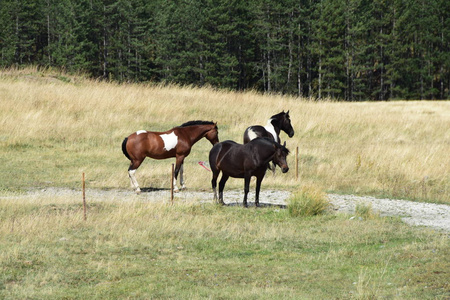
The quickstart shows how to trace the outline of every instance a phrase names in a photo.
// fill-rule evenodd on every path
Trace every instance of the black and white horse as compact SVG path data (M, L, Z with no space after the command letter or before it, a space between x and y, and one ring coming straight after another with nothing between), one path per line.
M294 132L289 115L289 110L286 112L283 111L279 113L272 116L267 122L265 126L258 125L254 125L249 127L245 130L243 140L244 144L245 144L258 137L265 137L271 139L277 143L281 143L279 135L282 130L291 138L294 136ZM275 172L275 162L272 170Z
M294 130L292 127L290 118L289 111L285 112L284 111L279 113L272 116L267 122L265 126L258 125L254 125L247 128L244 133L244 144L258 137L266 137L271 139L276 142L280 143L279 135L282 129L290 138L294 136Z

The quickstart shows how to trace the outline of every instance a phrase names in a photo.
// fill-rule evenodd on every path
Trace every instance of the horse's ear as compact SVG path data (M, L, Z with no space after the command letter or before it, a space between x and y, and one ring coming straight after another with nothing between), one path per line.
M289 115L289 111L291 110L289 110L285 113L288 115Z

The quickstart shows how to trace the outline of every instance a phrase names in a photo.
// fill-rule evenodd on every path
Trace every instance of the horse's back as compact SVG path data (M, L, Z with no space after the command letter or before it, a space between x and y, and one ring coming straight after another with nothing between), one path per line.
M224 156L233 148L237 147L239 144L235 142L230 140L225 140L227 141L220 142L213 146L209 154L210 164L211 166L211 160L213 160L215 165L217 163L218 159L219 159Z
M161 135L167 133L164 132L138 131L128 136L128 140L126 146L128 153L135 157L139 159L145 158L146 156L155 159L164 159L173 156L173 148L171 152L164 149L164 142Z
M274 138L263 126L258 125L254 125L247 128L244 133L244 144L246 144L251 141L259 137L275 139Z
M244 146L233 141L227 140L214 145L210 152L209 158L211 169L212 167L213 172L221 170L225 171L233 169L241 169L242 161L246 157L243 153L243 148Z

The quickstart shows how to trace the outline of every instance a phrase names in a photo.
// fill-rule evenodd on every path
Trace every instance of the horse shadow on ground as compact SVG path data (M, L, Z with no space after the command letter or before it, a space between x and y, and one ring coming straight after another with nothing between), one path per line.
M266 203L262 203L260 202L258 207L256 208L267 208L265 207L273 208L277 208L286 209L288 205L280 204ZM243 207L243 203L229 202L231 203L225 203L224 206L235 207ZM253 202L248 202L248 207L255 207L255 203Z
M149 187L144 187L146 188L141 188L141 192L144 193L148 193L162 191L170 191L170 189L169 188L165 188Z

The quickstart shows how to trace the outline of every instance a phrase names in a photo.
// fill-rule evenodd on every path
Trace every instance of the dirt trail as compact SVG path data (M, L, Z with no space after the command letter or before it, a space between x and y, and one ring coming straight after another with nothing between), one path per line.
M335 211L344 212L351 214L354 213L357 203L370 204L375 211L379 212L381 216L399 216L406 223L413 226L427 226L441 231L450 232L450 205L414 202L405 200L383 199L350 195L327 194L332 204ZM86 192L86 198L95 201L104 201L117 200L126 201L139 199L143 201L170 202L170 190L144 190L139 196L130 190L111 190L89 189ZM71 196L81 195L81 191L62 188L31 189L27 195L0 197L0 199L12 198ZM290 197L291 193L287 191L262 190L260 196L260 202L264 205L274 205L282 207L286 207L286 200ZM175 201L195 202L212 202L212 192L191 191L187 190L175 194ZM225 202L230 205L242 205L243 191L239 190L226 190L224 193ZM249 192L249 205L252 205L254 200L254 192Z

